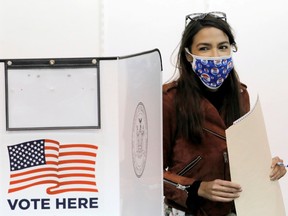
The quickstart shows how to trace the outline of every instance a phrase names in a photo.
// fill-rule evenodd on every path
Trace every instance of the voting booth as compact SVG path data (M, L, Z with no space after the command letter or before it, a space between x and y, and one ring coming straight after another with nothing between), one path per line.
M0 63L0 103L1 107L0 130L0 151L1 157L0 176L0 186L1 194L0 198L1 214L16 216L46 215L61 216L65 215L74 216L142 216L157 216L162 215L162 133L161 129L162 115L161 101L162 69L160 51L156 49L145 52L123 57L109 57L38 59L2 59Z

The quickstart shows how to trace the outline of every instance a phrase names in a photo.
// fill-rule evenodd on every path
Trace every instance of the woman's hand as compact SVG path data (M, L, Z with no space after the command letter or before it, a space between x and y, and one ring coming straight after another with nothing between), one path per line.
M225 202L229 202L234 200L234 199L239 197L242 190L240 185L232 182L218 179L216 179L216 180L208 182L201 182L200 186L198 190L198 195L204 198L214 201Z
M269 176L272 181L278 180L279 179L285 175L287 171L286 170L285 166L283 166L277 165L278 162L283 163L283 160L278 157L274 157L272 160L271 171L270 176Z

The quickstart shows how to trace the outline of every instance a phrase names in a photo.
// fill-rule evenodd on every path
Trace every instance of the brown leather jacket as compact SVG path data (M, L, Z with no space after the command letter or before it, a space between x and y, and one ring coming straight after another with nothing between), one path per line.
M176 113L173 101L177 90L177 84L173 82L168 84L163 85L163 157L164 179L164 189L165 201L168 205L186 212L189 212L186 205L187 191L180 189L182 186L191 185L195 180L208 181L219 179L230 180L230 175L227 151L227 147L225 137L225 131L227 128L222 118L217 110L208 100L204 99L205 115L204 128L204 138L201 146L191 144L180 137L176 137ZM206 199L200 207L197 215L203 215L220 216L225 215L230 212L233 207L233 202L227 203L213 202ZM250 108L249 97L246 86L241 84L241 99L245 111L248 112Z

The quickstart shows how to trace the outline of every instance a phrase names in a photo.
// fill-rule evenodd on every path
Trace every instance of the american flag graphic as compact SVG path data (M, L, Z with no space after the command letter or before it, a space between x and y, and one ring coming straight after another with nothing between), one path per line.
M98 192L95 175L96 154L97 146L93 144L60 144L58 141L46 139L41 139L21 143L19 144L8 146L8 150L10 163L10 181L8 193L11 193L26 189L38 185L49 184L46 190L47 194L58 194L68 192Z

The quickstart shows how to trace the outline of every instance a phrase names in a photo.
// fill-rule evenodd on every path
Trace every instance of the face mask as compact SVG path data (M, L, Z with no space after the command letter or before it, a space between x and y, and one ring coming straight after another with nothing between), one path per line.
M233 67L232 55L227 56L215 57L205 57L192 55L187 49L186 52L193 57L192 66L193 71L196 73L204 85L210 89L215 90L219 88L223 83L224 81L228 76Z

